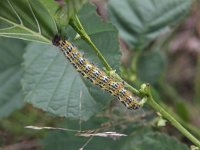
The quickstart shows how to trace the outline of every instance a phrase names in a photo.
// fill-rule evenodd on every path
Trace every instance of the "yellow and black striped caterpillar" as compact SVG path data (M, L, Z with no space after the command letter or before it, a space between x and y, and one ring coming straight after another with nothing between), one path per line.
M131 92L126 89L125 90L124 84L125 83L116 81L112 78L106 75L106 73L91 63L86 59L82 56L82 55L70 42L66 40L61 38L60 36L56 35L53 39L52 41L53 45L57 46L63 53L69 61L76 69L79 72L85 77L90 80L93 84L98 85L102 89L109 92L113 95L117 97L128 109L138 109L140 106L138 101L138 97L134 96Z

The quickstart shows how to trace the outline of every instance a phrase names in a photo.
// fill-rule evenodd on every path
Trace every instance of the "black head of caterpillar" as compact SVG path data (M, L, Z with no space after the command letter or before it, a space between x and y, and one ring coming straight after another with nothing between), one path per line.
M59 46L60 45L59 40L60 42L61 38L59 35L55 35L52 41L52 44L56 46Z
M58 47L69 61L76 69L79 73L88 79L94 84L97 85L103 90L107 91L118 98L128 109L137 109L141 106L140 105L138 101L138 97L134 96L131 92L126 89L125 88L123 82L119 82L114 79L111 77L106 75L106 73L93 64L83 57L81 53L79 52L75 46L68 41L56 34L52 41L52 44Z

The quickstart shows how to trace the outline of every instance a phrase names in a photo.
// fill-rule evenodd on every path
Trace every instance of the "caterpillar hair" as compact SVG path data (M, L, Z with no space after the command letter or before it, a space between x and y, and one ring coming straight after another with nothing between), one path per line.
M52 44L58 47L69 61L76 69L82 76L88 79L94 84L98 86L105 91L107 91L112 95L116 97L129 109L138 109L140 106L139 102L139 98L131 93L129 90L124 87L124 83L123 82L119 82L114 79L106 74L103 70L100 69L92 63L82 56L82 55L72 43L71 43L67 40L62 38L58 35L55 35L52 41Z

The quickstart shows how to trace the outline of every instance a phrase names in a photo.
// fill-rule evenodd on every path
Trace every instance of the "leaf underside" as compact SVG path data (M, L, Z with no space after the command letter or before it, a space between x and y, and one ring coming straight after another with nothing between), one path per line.
M1 85L0 90L0 117L6 117L11 113L17 109L21 108L24 105L22 88L20 82L23 72L23 71L21 67L22 60L23 62L22 56L24 52L25 44L24 42L20 40L6 39L0 38L1 42L0 43L0 54L1 52L0 59L0 81Z
M53 19L49 13L44 7L38 0L1 0L0 3L1 8L0 11L0 36L8 37L17 38L25 40L34 41L45 43L50 43L50 39L58 32L57 29L55 21Z
M25 100L33 104L33 105L56 115L63 116L70 118L87 120L89 117L102 110L102 108L106 107L113 98L108 94L81 77L81 76L72 66L58 49L53 46L49 45L45 45L33 43L27 47L27 50L24 56L24 70L26 71L23 80L23 87L26 96ZM95 8L90 5L85 5L80 12L80 19L83 20L82 22L87 31L103 54L111 63L113 67L119 66L119 52L117 36L117 32L114 27L110 24L102 23L95 13ZM78 40L73 43L78 46L79 50L84 51L84 56L97 65L100 66L97 56L93 53L92 49L84 42L82 40ZM72 38L75 32L71 29L69 29L71 34L67 35ZM90 24L86 21L90 18ZM93 28L87 27L89 26L93 26Z

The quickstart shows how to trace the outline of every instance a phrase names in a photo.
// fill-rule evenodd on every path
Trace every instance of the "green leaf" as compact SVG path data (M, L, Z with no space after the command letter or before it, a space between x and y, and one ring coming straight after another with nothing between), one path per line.
M159 35L169 30L171 26L175 25L183 19L189 11L192 1L188 0L110 0L108 8L111 19L116 26L119 30L119 32L122 37L128 44L131 48L140 49L144 48L148 43L154 39Z
M86 86L84 82L78 73L74 69L71 64L67 62L67 61L62 54L55 47L46 45L38 44L33 44L28 46L26 54L24 55L25 61L24 67L26 71L23 82L25 94L26 95L25 100L33 104L33 105L56 115L62 116L79 119L88 119L92 115L97 112L110 100L102 94L98 95L98 93L95 94L91 91L98 92L94 88Z
M24 65L25 74L23 82L23 85L26 97L25 100L33 104L33 105L56 115L68 117L78 119L82 119L87 120L89 117L102 110L113 98L99 88L85 81L81 76L64 57L54 46L51 46L39 44L30 44L24 57L25 60ZM119 62L119 53L117 36L117 32L114 27L110 24L102 24L97 17L95 13L95 9L89 5L85 5L80 13L81 14L80 18L85 21L82 22L85 27L92 38L101 51L109 60L113 66L117 66ZM96 55L87 44L83 43L83 40L79 40L75 43L82 49L86 50L84 54L88 59L98 65L98 59ZM87 25L95 26L98 28L89 28ZM89 17L91 24L88 23ZM90 14L86 13L90 11Z
M155 132L139 133L138 131L138 133L132 136L132 137L133 138L129 137L129 140L126 141L120 149L121 150L126 150L130 149L139 150L146 150L150 148L152 149L150 150L173 150L171 149L180 150L189 150L189 149L186 145L182 144L175 139L175 138L167 136L167 135L161 133Z
M53 0L49 1L51 0L39 0L39 1L45 8L49 13L50 15L54 17L56 12L57 11L59 7L59 3Z
M0 89L0 117L6 117L11 113L17 109L21 108L24 104L23 101L22 90L20 82L23 72L21 68L21 64L23 60L22 56L24 52L25 44L24 42L18 40L6 39L1 38L0 47L0 54L1 52L0 59L0 84L1 82Z
M153 84L157 82L161 77L161 76L165 69L166 61L164 54L160 51L154 51L150 52L145 52L139 56L137 63L137 71L136 69L137 78L141 80L143 82L147 82Z
M57 21L61 28L62 27L68 25L69 21L71 18L72 17L76 14L77 14L79 10L80 10L84 3L85 3L89 0L65 0L64 5L65 6L62 6L58 9L56 14L55 17Z
M50 43L50 39L58 32L57 29L55 21L54 21L49 13L41 3L37 0L1 0L0 3L1 8L0 11L0 36L2 36L16 38L27 40L40 42L45 43Z

